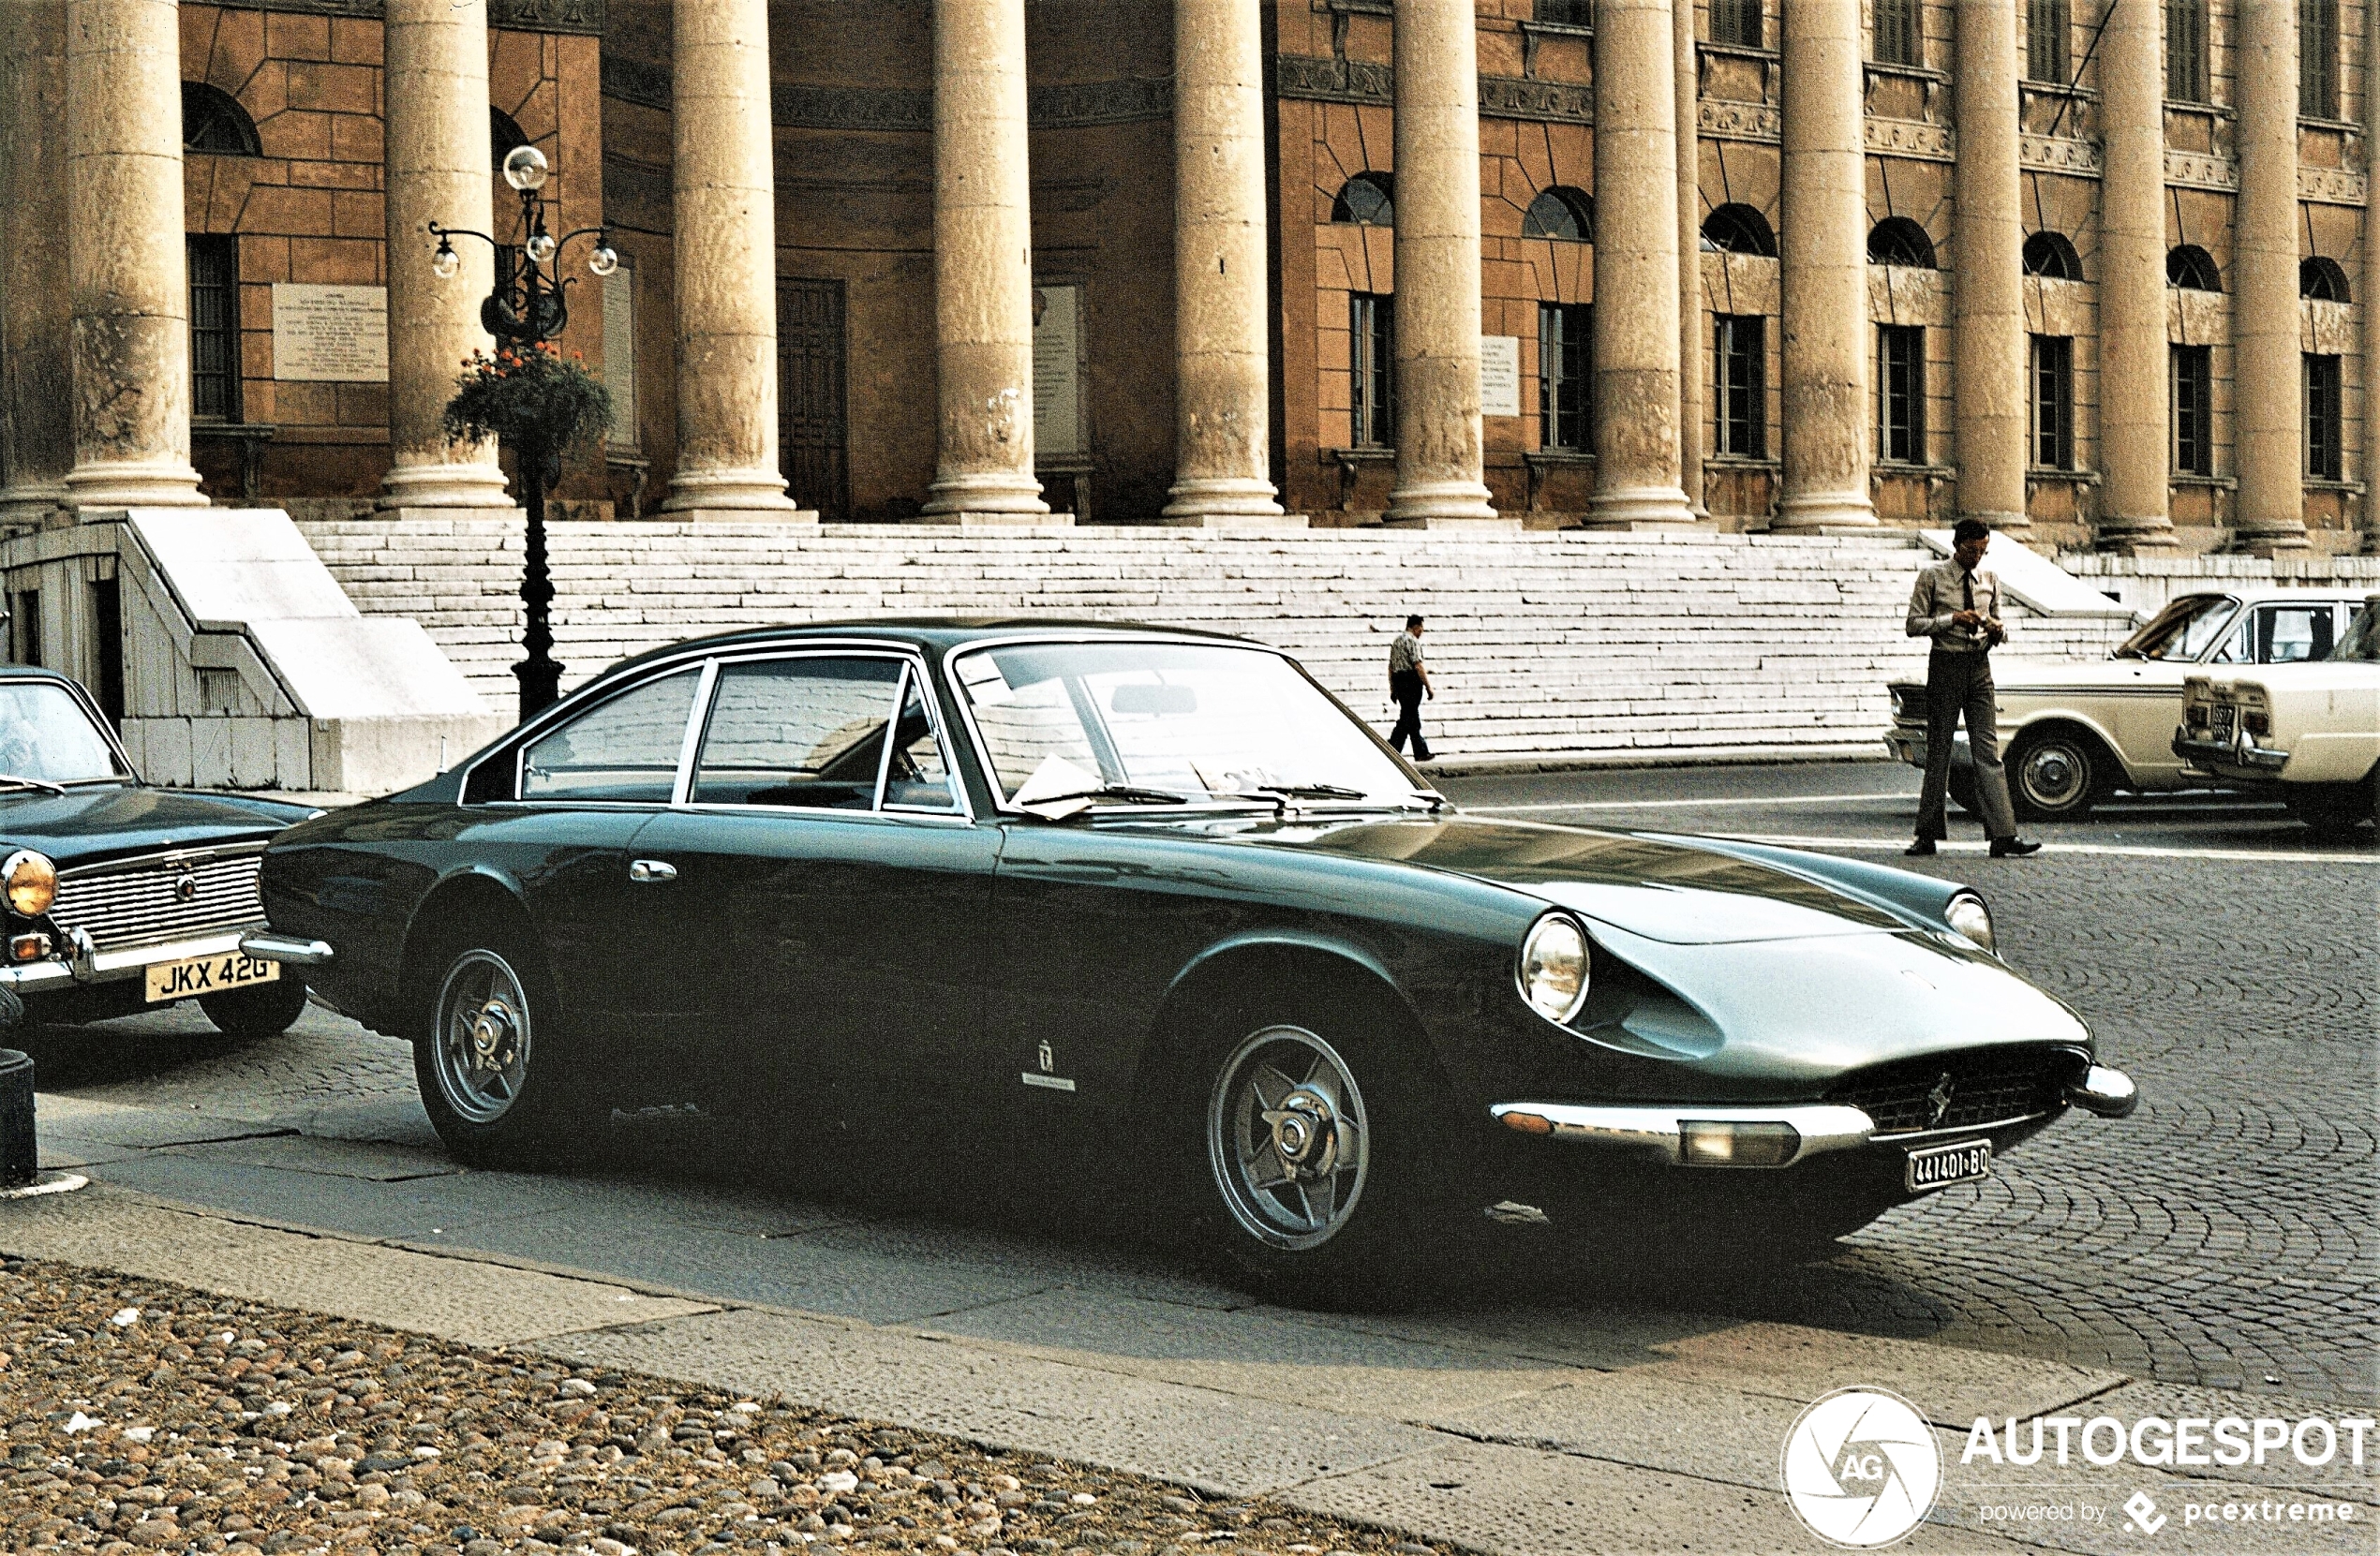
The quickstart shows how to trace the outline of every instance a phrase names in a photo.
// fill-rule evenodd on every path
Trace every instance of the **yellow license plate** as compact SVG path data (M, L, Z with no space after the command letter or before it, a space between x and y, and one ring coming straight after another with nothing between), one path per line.
M152 1002L178 1000L275 981L281 977L280 964L234 952L151 965L145 969L146 1000Z

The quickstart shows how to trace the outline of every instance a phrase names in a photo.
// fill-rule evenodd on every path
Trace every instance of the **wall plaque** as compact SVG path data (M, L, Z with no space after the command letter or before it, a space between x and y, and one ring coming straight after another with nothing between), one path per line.
M1033 375L1034 451L1037 456L1074 455L1084 452L1080 394L1082 338L1080 302L1082 289L1078 285L1036 285L1034 291Z
M1480 402L1483 416L1519 417L1522 413L1520 387L1520 343L1518 337L1488 335L1481 338Z
M389 381L386 289L382 287L277 283L273 286L274 373L276 379L301 381L383 382Z

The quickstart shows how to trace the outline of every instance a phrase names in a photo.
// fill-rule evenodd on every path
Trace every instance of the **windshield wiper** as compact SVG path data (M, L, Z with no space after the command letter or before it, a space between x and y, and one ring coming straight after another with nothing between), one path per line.
M1366 791L1331 783L1307 784L1261 784L1254 786L1253 793L1277 794L1299 799L1363 799L1369 797Z
M1430 813L1434 815L1441 811L1452 808L1452 802L1441 793L1430 791L1411 791L1412 797L1426 802Z
M1114 799L1133 804L1171 805L1189 803L1186 796L1169 792L1131 785L1103 785L1097 787L1036 797L1029 802L1019 802L1027 808L1078 800Z
M63 796L68 792L63 785L51 781L10 774L0 774L0 785L9 785L44 790Z

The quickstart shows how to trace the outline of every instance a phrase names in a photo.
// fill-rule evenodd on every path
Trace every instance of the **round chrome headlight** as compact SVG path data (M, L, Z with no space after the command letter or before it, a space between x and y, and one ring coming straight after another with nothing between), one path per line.
M45 855L33 850L17 850L0 863L0 890L4 888L9 908L20 916L34 917L46 912L55 899L57 878L54 863Z
M1986 951L1994 951L1994 937L1992 918L1988 908L1981 897L1971 893L1962 893L1953 897L1944 911L1944 918L1951 929Z
M1585 932L1575 920L1562 913L1549 913L1535 923L1524 942L1518 968L1518 984L1525 998L1539 1014L1558 1024L1571 1019L1583 1002L1589 987L1589 954Z

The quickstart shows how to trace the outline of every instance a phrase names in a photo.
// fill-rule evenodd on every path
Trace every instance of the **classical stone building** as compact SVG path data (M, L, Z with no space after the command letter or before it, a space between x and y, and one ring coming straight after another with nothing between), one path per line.
M2366 334L2380 251L2368 238L2366 126L2380 8L2340 0L12 0L1 8L0 511L21 524L67 510L257 498L305 511L481 508L504 502L492 451L444 447L435 416L477 328L494 255L466 241L457 274L432 273L429 220L518 239L493 161L520 141L548 155L556 230L602 227L626 262L605 280L579 274L566 345L604 367L621 408L604 460L573 472L560 497L584 514L818 512L832 520L1038 519L1051 509L1088 523L1506 524L1792 530L1986 518L2043 546L2353 551L2366 520Z

